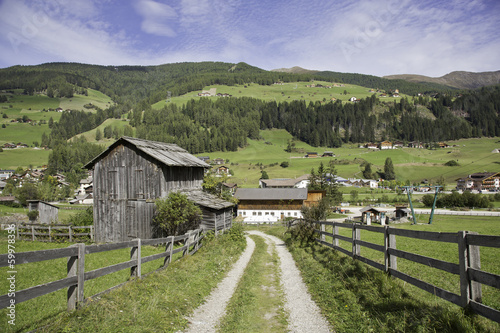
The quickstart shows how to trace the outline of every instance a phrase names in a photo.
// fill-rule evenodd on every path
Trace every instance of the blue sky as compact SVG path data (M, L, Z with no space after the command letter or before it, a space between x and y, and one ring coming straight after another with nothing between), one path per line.
M268 70L276 68L298 66L311 69L369 74L381 76L392 74L419 74L437 77L456 70L479 72L500 70L500 1L464 0L434 1L392 0L382 1L356 0L352 1L288 0L263 1L259 0L95 0L0 0L0 68L16 65L30 65L48 62L75 62L108 65L152 65L190 61L207 61L242 62Z

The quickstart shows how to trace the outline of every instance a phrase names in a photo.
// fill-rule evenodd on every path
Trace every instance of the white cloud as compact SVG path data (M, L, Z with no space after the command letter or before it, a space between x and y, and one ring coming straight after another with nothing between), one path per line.
M135 3L134 7L139 14L143 17L141 28L144 32L159 36L174 37L178 34L171 28L171 23L177 16L176 11L170 6L150 0L140 0Z

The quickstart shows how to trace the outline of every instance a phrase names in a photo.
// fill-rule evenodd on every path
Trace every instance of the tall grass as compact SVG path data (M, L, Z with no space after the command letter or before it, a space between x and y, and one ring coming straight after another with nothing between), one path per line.
M382 272L331 249L317 244L310 244L302 246L291 238L284 228L272 227L265 231L284 239L298 266L313 298L321 308L323 313L336 331L343 332L498 332L500 325L480 316L467 314L462 308L431 295L419 289L392 278ZM438 249L421 244L418 248L437 253ZM436 279L447 280L444 275L434 272ZM414 263L413 268L415 273L418 269ZM360 252L365 255L365 247Z

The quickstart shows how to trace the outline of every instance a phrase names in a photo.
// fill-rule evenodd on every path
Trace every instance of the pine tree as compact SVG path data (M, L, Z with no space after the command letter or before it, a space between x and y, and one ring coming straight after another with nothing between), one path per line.
M393 164L392 160L389 156L387 159L386 157L384 168L384 176L385 180L393 180L396 178Z

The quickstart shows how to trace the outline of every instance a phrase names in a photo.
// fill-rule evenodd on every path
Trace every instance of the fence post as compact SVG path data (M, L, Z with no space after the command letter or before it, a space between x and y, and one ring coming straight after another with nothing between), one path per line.
M173 248L174 242L174 236L170 236L168 237L167 238L167 242L165 252L167 252L168 253L164 260L164 266L168 266L169 263L171 263L172 257Z
M34 227L32 224L31 228L32 232L32 241L35 241L35 234Z
M182 256L184 257L185 256L189 253L190 241L191 232L189 230L185 235L186 237L184 241L184 247Z
M389 273L389 269L392 268L392 269L397 270L397 257L389 253L390 248L391 249L396 249L396 240L395 235L390 233L390 227L386 225L384 228L385 229L384 234L384 252L385 256L384 267L386 273Z
M52 242L51 231L51 227L50 224L48 228L49 236L49 242Z
M133 277L140 278L141 276L141 240L139 237L137 240L136 238L137 244L137 245L131 247L130 258L130 260L132 260L136 261L136 265L131 267L131 271L130 276Z
M469 279L468 272L469 267L477 269L480 269L480 259L479 246L469 246L467 243L467 231L458 231L459 264L460 280L460 285L461 305L465 308L470 304L470 300L472 300L480 302L482 297L481 284L478 283Z
M333 231L332 229L333 234L333 238L332 243L334 247L338 247L339 245L339 238L338 240L337 236L339 233L339 228L336 223L335 221L333 224Z
M71 311L76 309L78 304L82 303L84 298L84 281L85 249L85 244L81 243L77 244L70 245L70 247L77 247L78 249L77 255L75 256L68 257L67 264L67 277L72 277L77 276L77 283L68 287L67 294L67 310Z
M69 238L69 242L72 242L73 238L72 237L72 230L71 226L68 226L68 232Z
M323 243L326 239L324 234L322 233L326 231L326 225L322 223L321 226L321 233L322 231L321 237L321 241L323 241Z
M356 228L357 224L358 223L353 223L352 226L352 257L355 258L356 256L360 256L360 245L356 244L356 240L360 240L360 229Z
M92 242L94 240L94 236L93 225L90 225L90 236Z

